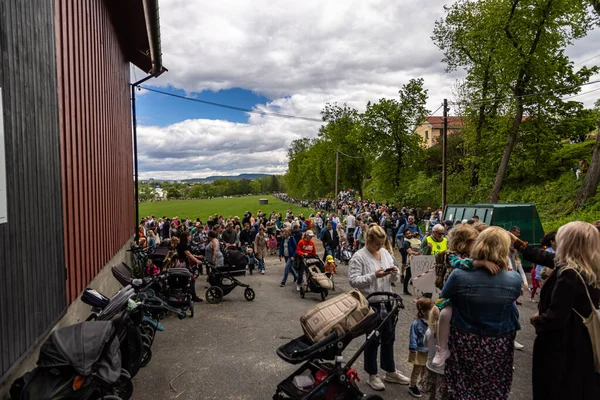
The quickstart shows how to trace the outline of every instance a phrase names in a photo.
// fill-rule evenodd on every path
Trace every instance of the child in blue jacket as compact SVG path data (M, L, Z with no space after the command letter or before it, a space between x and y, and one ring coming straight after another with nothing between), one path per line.
M425 334L428 328L428 320L431 310L435 305L432 299L426 298L421 298L416 302L417 314L416 318L411 325L410 331L409 352L408 362L413 364L413 368L408 389L409 393L416 397L421 397L421 392L418 385L419 381L423 378L426 368L428 357L428 348L424 343Z

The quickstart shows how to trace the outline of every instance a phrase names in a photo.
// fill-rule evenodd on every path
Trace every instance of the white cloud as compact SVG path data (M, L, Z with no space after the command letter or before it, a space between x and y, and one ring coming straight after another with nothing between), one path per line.
M441 63L442 55L430 40L435 20L443 17L445 0L389 2L384 0L275 2L269 0L235 1L163 0L160 8L163 60L169 71L152 84L169 85L191 92L237 88L250 90L275 100L255 107L259 110L317 118L326 102L346 103L362 111L367 101L376 101L382 97L396 97L399 89L412 78L423 77L429 92L428 108L434 112L444 98L452 99L452 86L460 73L449 75L444 72L445 65ZM315 137L320 124L306 121L250 115L249 124L236 124L222 121L190 120L164 128L140 126L141 169L144 177L173 177L177 178L235 172L284 172L287 166L286 151L291 140L303 136ZM600 33L596 31L567 51L576 64L596 55ZM590 106L597 97L596 92L574 98ZM600 61L600 57L585 63L592 66ZM599 87L589 85L583 91Z

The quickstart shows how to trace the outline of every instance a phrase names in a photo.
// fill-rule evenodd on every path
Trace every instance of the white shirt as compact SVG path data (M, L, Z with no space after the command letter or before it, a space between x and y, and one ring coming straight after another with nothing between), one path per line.
M346 220L346 227L349 228L355 228L355 218L353 215L349 215Z
M394 266L394 260L388 251L384 248L380 249L381 261L377 261L374 256L370 253L366 247L364 247L356 252L350 260L348 270L349 283L353 287L358 289L366 296L371 293L376 292L392 292L391 282L398 282L398 274L391 274L381 278L376 278L375 271L382 269L386 269Z

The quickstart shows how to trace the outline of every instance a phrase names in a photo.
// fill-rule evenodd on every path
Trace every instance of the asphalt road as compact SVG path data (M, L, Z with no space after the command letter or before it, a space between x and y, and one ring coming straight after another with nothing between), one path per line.
M149 365L141 370L134 380L135 390L134 399L178 399L182 400L203 399L267 400L272 398L278 383L292 373L297 366L290 365L278 358L275 351L280 345L303 334L298 318L320 301L319 295L308 293L305 299L300 299L290 276L287 286L279 287L283 274L283 265L276 256L266 259L266 274L241 277L241 281L250 284L257 294L254 302L247 302L244 298L242 288L237 288L216 305L204 303L195 305L195 318L180 320L171 317L164 320L165 332L158 332L153 348L153 357ZM536 305L523 298L523 304L520 308L522 329L516 339L526 347L523 351L516 351L511 399L522 400L531 398L531 362L534 333L528 318L536 312ZM409 328L415 314L414 297L405 297L406 309L401 311L398 322L395 348L397 369L410 376L411 366L407 361ZM412 399L405 386L387 383L385 391L378 393L385 399ZM347 266L340 265L335 278L337 293L350 289L347 278ZM355 365L361 379L359 386L366 394L374 392L367 386L362 355ZM346 360L363 341L357 338L345 351ZM208 285L202 278L197 281L198 294L203 293Z

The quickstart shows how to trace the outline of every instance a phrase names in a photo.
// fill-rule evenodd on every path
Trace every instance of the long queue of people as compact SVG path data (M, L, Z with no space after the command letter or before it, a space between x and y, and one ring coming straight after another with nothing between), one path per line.
M178 219L144 220L139 230L148 245L153 233L164 241L165 225L169 227L168 238L177 237L177 231L193 245L193 238L207 234L208 244L219 241L252 247L260 272L264 273L264 254L274 254L286 259L282 287L291 273L299 285L301 278L294 267L297 258L307 254L316 254L315 233L323 241L324 259L339 258L341 239L356 244L357 250L349 261L348 274L350 285L368 295L373 292L392 291L392 286L402 281L404 293L409 294L411 258L426 253L436 256L436 284L441 290L441 296L435 303L426 293L416 301L417 314L409 329L409 361L414 367L407 377L397 369L394 358L395 326L383 327L380 340L369 346L364 352L364 368L368 376L367 384L375 390L385 390L385 382L408 385L408 392L415 398L429 392L429 399L508 399L511 389L516 334L520 329L518 299L530 287L520 260L533 262L531 299L540 288L538 311L531 319L537 335L534 343L532 381L533 399L600 399L600 367L595 356L600 348L600 339L589 332L583 321L592 319L600 300L600 223L571 222L543 238L545 249L538 249L521 240L517 226L507 231L499 227L490 227L474 219L456 224L435 220L429 232L423 232L417 217L408 210L392 211L386 206L368 207L372 211L355 213L353 209L340 217L336 212L318 212L308 217L272 213L269 217L259 211L256 216L246 213L243 219L212 217L212 224ZM390 229L387 221L395 213L401 223L397 229ZM379 351L384 376L379 377L377 357ZM395 257L393 242L399 250L400 257Z

